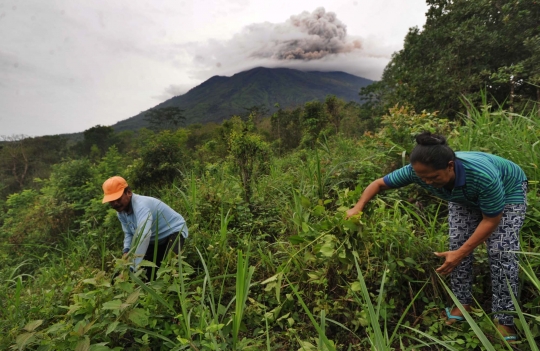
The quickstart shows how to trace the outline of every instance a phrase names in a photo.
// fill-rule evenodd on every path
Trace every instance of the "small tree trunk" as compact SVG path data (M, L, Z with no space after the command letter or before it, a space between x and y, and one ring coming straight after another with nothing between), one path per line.
M510 99L510 112L513 112L514 94L514 86L513 82L511 82L511 86Z
M540 87L538 87L536 88L537 96L537 113L540 118Z

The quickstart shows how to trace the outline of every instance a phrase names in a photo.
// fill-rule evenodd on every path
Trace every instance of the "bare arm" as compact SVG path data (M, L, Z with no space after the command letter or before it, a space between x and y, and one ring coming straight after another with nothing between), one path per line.
M445 258L445 263L435 271L442 274L448 274L466 257L473 252L474 249L488 238L498 226L502 217L503 213L501 214L495 217L488 217L484 215L482 220L472 235L458 250L439 253L436 252L435 255Z
M368 185L363 192L359 200L355 206L347 211L347 218L348 218L363 211L365 205L376 195L380 192L384 190L391 189L384 182L383 178L379 178Z

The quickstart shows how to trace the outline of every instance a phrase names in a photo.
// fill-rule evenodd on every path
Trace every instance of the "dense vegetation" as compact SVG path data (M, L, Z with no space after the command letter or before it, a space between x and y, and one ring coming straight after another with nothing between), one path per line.
M231 349L308 350L473 349L507 349L484 309L489 310L489 279L485 247L477 248L475 297L479 301L470 322L447 328L439 315L443 307L452 303L443 278L433 271L440 263L431 252L445 249L447 239L446 206L413 186L379 196L361 217L344 220L344 211L354 204L363 188L375 178L407 161L405 152L412 147L412 135L424 129L445 133L456 150L480 150L495 153L520 163L531 180L529 216L522 233L523 282L518 326L524 340L519 347L533 350L540 337L538 236L540 213L538 154L535 148L540 137L538 118L485 109L469 111L470 119L452 122L429 113L417 114L406 108L395 108L381 118L380 126L362 135L345 135L353 122L361 130L358 109L330 96L325 103L309 103L299 110L280 110L267 120L233 118L214 128L140 131L129 146L110 146L102 157L94 147L88 157L69 158L52 166L51 176L39 182L39 186L11 194L5 201L1 229L3 262L10 262L0 270L0 349L79 350L227 350ZM126 177L136 192L159 197L186 217L191 234L181 257L172 259L157 272L157 279L146 284L126 269L127 262L121 259L122 233L114 211L100 202L102 180L117 173ZM197 132L198 141L189 143Z
M305 72L292 69L259 67L250 70L238 73L230 77L220 76L215 76L211 78L182 95L174 97L154 107L154 109L175 107L184 110L186 124L215 122L219 123L232 116L246 114L246 110L259 106L265 106L270 112L274 112L276 103L284 108L299 107L308 101L316 100L323 101L327 95L334 95L347 101L359 101L357 93L359 89L373 83L370 80L342 72ZM133 130L148 126L145 122L145 116L148 110L130 118L116 123L113 127L116 131Z
M492 103L500 103L509 110L519 111L535 108L531 101L540 101L540 26L537 21L540 16L540 2L531 0L480 0L476 1L460 0L427 0L429 7L426 24L422 29L411 28L405 39L404 48L395 54L385 69L382 80L363 90L365 97L377 97L381 107L408 103L418 110L439 111L445 115L455 117L460 112L465 112L465 107L461 100L465 99L476 104L480 103L482 96L481 91L487 90Z
M185 124L185 113L178 108L146 115L150 129L118 132L112 127L96 126L84 132L80 140L51 137L29 138L13 136L0 139L0 257L5 264L0 269L0 349L26 350L419 350L537 350L540 342L540 167L540 117L538 113L539 4L535 1L501 0L464 1L429 0L428 20L423 30L411 29L403 50L396 54L380 81L361 91L366 104L347 103L333 95L292 108L277 105L269 117L267 108L257 100L239 115L218 124ZM445 250L447 243L446 205L413 186L384 193L371 202L361 216L345 219L344 213L372 180L406 163L416 133L426 130L445 134L454 150L479 150L506 157L523 167L530 181L527 218L521 234L521 287L516 322L522 340L512 346L502 341L490 317L490 283L486 249L482 245L475 250L475 307L465 323L446 326L440 315L444 307L456 303L445 282L434 270L442 263L432 252ZM185 217L191 231L182 254L157 271L156 279L146 283L127 269L127 262L121 258L122 232L114 210L101 203L101 182L113 175L124 175L136 193L159 197Z

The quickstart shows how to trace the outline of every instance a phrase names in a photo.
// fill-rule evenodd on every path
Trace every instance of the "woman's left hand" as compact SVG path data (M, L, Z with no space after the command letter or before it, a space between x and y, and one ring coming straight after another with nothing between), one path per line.
M440 253L434 252L435 255L439 257L444 257L445 261L443 265L439 267L436 271L437 272L443 275L446 275L452 272L455 267L459 265L465 256L459 251L455 250L456 251L448 251Z

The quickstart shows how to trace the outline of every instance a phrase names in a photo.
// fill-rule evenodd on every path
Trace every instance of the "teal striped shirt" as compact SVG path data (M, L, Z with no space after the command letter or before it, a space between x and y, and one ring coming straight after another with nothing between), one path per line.
M526 200L523 190L522 183L528 179L522 169L514 163L501 157L481 152L456 152L455 169L455 181L454 188L450 190L443 188L436 188L423 182L416 174L410 164L386 175L383 179L386 185L392 188L399 188L414 183L419 185L434 195L444 200L459 203L468 207L479 209L487 216L494 217L498 215L503 211L506 204L524 204Z

